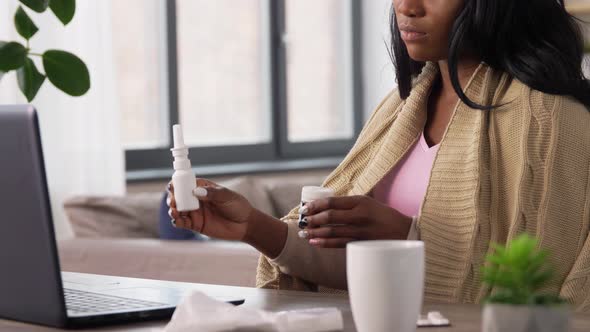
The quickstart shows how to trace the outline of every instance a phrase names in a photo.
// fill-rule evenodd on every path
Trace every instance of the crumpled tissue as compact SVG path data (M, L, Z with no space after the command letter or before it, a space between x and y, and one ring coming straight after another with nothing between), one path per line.
M198 291L193 291L185 297L177 307L171 320L165 328L163 332L192 332L251 331L274 332L298 332L302 331L317 332L339 331L343 330L343 320L341 312L336 308L322 308L276 312L269 312L230 304L213 299Z

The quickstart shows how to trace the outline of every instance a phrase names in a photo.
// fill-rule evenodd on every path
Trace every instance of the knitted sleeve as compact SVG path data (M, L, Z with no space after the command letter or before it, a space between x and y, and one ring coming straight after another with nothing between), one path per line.
M372 143L381 133L381 129L385 124L390 123L401 108L402 101L395 89L379 105L366 123L355 144L339 166L332 172L324 182L323 186L334 189L337 196L347 195L352 187L354 175L367 164L373 149ZM338 290L318 286L317 281L313 280L304 280L282 272L280 268L267 257L261 255L257 269L256 286L260 288L326 292L327 293L338 293ZM288 215L281 219L284 222L296 222L298 218L298 207L294 207ZM316 254L311 256L321 258ZM310 264L311 269L316 264Z
M570 97L559 97L552 115L553 129L544 135L551 137L548 147L551 152L547 156L545 185L540 199L539 212L540 216L537 234L541 240L541 245L549 249L553 259L552 263L556 269L556 276L559 282L556 286L561 296L571 303L577 311L590 312L590 140L590 113L588 109ZM536 164L532 162L539 150L529 148L528 160L534 168ZM527 204L526 199L535 196L523 195L523 204ZM530 183L535 183L535 179L529 179ZM545 96L545 100L549 100L550 96Z
M560 127L564 128L569 125L565 135L576 138L577 145L573 148L572 159L564 161L562 156L557 156L555 163L563 162L568 163L570 170L576 173L560 172L555 175L567 177L570 182L562 194L570 200L578 203L577 214L578 218L569 218L563 225L564 230L571 223L575 223L579 230L578 234L562 243L561 248L569 245L565 243L574 243L578 249L573 265L561 287L560 295L574 305L577 312L590 312L590 180L590 111L579 104L576 108L571 110L571 114L568 119L561 120L562 124ZM561 205L562 212L571 214L565 210L569 208L568 204ZM571 100L563 103L567 106L572 104ZM574 141L568 142L574 146Z
M574 266L565 281L561 289L560 295L574 305L577 311L582 312L590 312L590 237L586 236L583 248L577 258Z
M289 224L289 230L287 242L280 256L280 266L276 259L272 260L263 255L260 256L256 279L256 287L261 288L306 291L312 291L317 292L321 288L317 285L321 282L325 285L341 285L337 288L343 288L345 283L342 275L334 275L332 273L345 274L345 256L341 249L335 253L333 248L325 252L321 249L310 246L295 235L298 219L298 208L294 208L290 213L280 220ZM337 195L342 195L345 188L341 187L336 188L329 185L331 181L326 181L325 186L334 188ZM322 288L322 292L333 293L338 291L332 288ZM307 280L294 275L303 276L308 275ZM292 274L285 273L291 271L295 272Z

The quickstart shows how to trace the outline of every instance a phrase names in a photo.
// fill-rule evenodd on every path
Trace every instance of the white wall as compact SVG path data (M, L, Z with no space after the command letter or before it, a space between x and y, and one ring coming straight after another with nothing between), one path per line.
M386 43L389 44L389 15L391 4L391 0L364 0L362 3L362 41L363 53L362 51L363 63L362 65L363 73L364 110L366 119L371 114L376 106L380 103L384 96L396 86L394 70L387 51Z

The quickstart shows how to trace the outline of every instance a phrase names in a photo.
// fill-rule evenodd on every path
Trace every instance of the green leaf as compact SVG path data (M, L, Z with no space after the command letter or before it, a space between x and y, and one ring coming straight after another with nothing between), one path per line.
M552 306L559 305L567 303L565 300L554 294L539 294L534 296L532 300L533 304L538 305Z
M487 261L496 265L501 265L505 263L505 257L496 255L491 255L487 257Z
M5 73L6 72L0 71L0 80L1 80ZM0 41L0 48L6 44L6 42Z
M27 54L27 50L22 44L15 42L9 42L7 43L3 43L0 47L0 71L8 71L20 68L24 65Z
M537 274L530 277L530 279L531 287L537 290L541 288L549 281L550 281L553 276L552 270L548 270Z
M18 0L22 3L31 9L39 13L41 13L45 11L49 5L49 0Z
M90 76L87 67L81 59L70 53L58 50L48 50L43 55L43 63L47 77L52 84L67 94L74 96L82 96L90 89Z
M51 0L50 4L50 8L53 12L64 25L67 25L73 18L75 13L76 7L76 0Z
M34 99L45 79L45 76L40 73L34 63L30 58L27 58L24 66L17 71L17 76L19 87L20 89L30 103Z
M538 240L525 233L516 237L506 245L492 244L495 253L486 255L486 263L482 269L482 280L495 290L487 299L491 302L521 305L548 304L560 301L558 295L539 295L538 291L546 286L553 276L553 270L548 263L549 254L546 250L538 249Z
M516 304L518 301L514 295L511 292L507 291L497 291L497 292L489 296L486 300L487 303L510 304Z
M20 5L15 14L14 19L15 26L18 33L24 38L28 40L33 36L34 36L39 29L38 28Z

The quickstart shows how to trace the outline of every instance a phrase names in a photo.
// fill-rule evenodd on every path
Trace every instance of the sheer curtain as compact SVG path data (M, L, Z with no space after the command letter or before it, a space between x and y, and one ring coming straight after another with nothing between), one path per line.
M31 11L27 11L41 30L31 40L32 50L40 53L48 49L61 49L72 52L82 58L89 68L91 79L91 89L85 96L76 98L65 95L46 81L33 102L39 113L42 140L55 227L59 239L72 235L63 208L63 201L73 195L85 194L110 195L125 194L125 178L124 155L121 142L120 125L120 113L116 99L117 86L112 48L111 14L110 1L78 0L76 14L73 21L65 28L49 11L40 15ZM8 0L0 14L0 40L12 40L23 41L16 33L13 24L13 16L18 4L16 0ZM0 103L5 104L26 103L17 87L16 76L13 71L0 81Z

